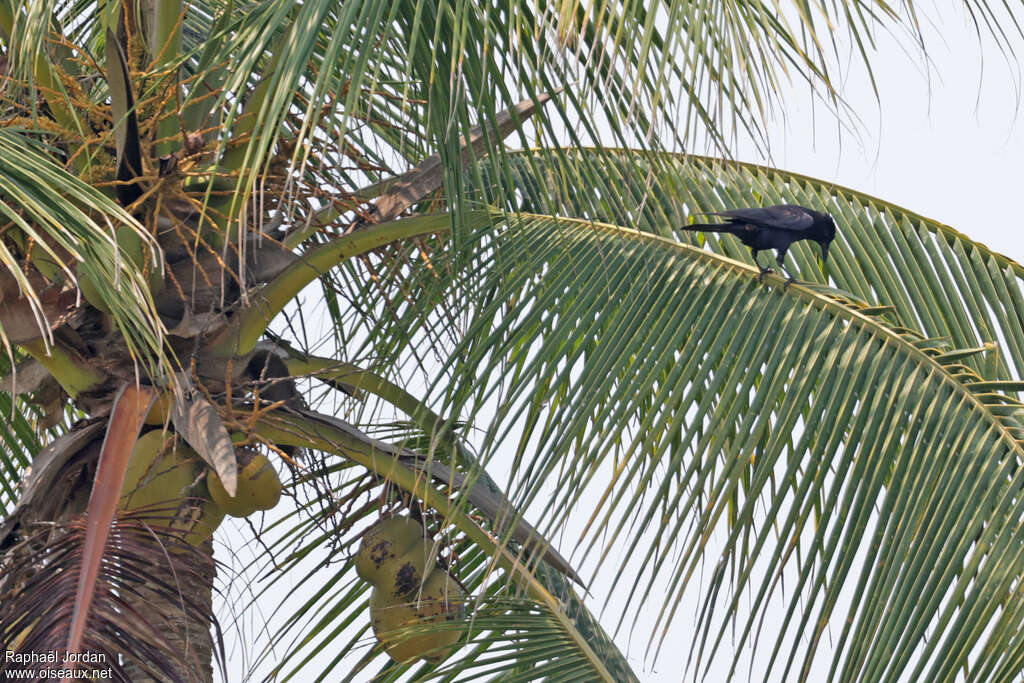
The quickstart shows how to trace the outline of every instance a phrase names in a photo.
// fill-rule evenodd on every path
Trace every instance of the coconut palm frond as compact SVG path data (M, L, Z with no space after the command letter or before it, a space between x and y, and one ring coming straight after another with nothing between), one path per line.
M626 150L584 150L554 155L540 150L510 153L524 210L625 225L690 244L698 244L734 259L751 263L748 249L733 237L699 236L678 228L703 213L739 207L794 203L832 212L840 231L826 273L821 270L817 246L798 242L790 252L791 266L804 281L822 283L827 276L838 288L877 306L891 306L894 323L946 341L953 347L978 351L962 358L974 371L994 379L1019 379L1024 371L1024 323L1019 302L1024 301L1024 269L1011 259L988 248L955 229L884 200L822 180L768 167L697 156L645 154ZM491 189L483 197L495 202L498 194ZM621 200L609 201L616 191Z
M1004 521L1019 512L1020 406L1011 394L1020 383L986 379L959 361L965 355L950 344L896 324L891 311L821 286L758 284L756 269L710 252L619 226L520 214L503 230L481 232L478 257L462 274L449 306L473 313L434 388L449 412L479 424L482 463L512 438L517 445L509 496L517 507L540 514L542 531L556 529L579 517L579 500L593 500L574 560L611 575L635 607L619 623L630 624L641 610L660 609L659 628L668 628L702 561L716 568L698 588L707 599L690 664L705 667L733 622L748 644L769 601L781 599L789 615L781 632L769 636L782 655L781 670L800 673L815 660L820 634L833 621L845 624L832 663L858 672L883 663L885 671L941 671L950 665L946 647L995 651L1014 642L1008 630L980 635L977 625L993 617L996 606L979 597L1005 580L1021 541ZM915 604L910 629L899 615L873 607L917 595L922 580L936 600ZM869 633L891 634L907 657L875 661L879 651L857 649ZM781 576L793 576L800 590L782 599L774 591ZM934 510L944 511L925 528L911 522ZM624 561L611 562L609 552L624 547ZM849 595L853 606L839 609L840 596ZM1012 619L1016 608L1009 602L1002 619ZM925 658L909 659L918 646ZM942 568L922 576L921 567Z

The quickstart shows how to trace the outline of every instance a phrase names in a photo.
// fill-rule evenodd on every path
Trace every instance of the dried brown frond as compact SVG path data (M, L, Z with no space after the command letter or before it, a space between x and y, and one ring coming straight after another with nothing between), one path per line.
M186 681L202 679L203 656L209 657L210 637L206 633L182 633L182 624L213 624L218 635L212 652L223 672L224 658L219 628L208 601L198 596L197 586L208 585L215 567L209 554L180 540L181 531L154 523L161 511L150 509L119 514L113 525L98 579L83 652L93 661L83 663L83 668L108 669L113 680L136 681L140 672L157 680ZM41 525L0 558L0 642L19 655L63 653L66 648L74 598L82 562L86 527L84 514L66 523ZM160 602L163 611L141 614L142 604ZM16 662L0 662L0 672L20 665ZM162 511L170 518L174 510Z

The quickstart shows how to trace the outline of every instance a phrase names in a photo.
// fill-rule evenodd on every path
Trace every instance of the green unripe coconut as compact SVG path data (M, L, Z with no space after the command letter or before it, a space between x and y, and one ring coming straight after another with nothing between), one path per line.
M202 468L201 460L197 453L180 441L164 453L165 433L157 428L144 434L137 440L127 467L119 507L125 510L136 510L153 505L153 513L144 517L152 523L180 531L182 539L195 546L210 538L223 519L225 514L211 501L208 493L202 485L196 483Z
M238 473L236 496L229 496L218 476L211 470L207 476L207 486L212 499L226 514L236 517L246 517L257 511L271 509L279 502L282 490L282 484L268 458L261 453L245 450L240 452L240 460L251 455L251 460L245 464L238 462L241 466Z
M141 236L134 230L127 226L120 226L117 231L117 242L124 255L138 268L144 272L147 276L149 286L152 292L157 293L163 287L163 280L155 265L150 257L150 246L145 244Z
M102 312L109 313L111 309L101 295L98 287L85 269L84 264L79 263L76 268L76 274L79 288L84 299L91 305Z
M171 411L171 407L173 399L170 390L166 390L159 395L144 420L144 424L154 426L161 426L167 423Z
M212 536L225 517L224 511L213 501L199 497L187 509L187 513L180 524L176 522L174 526L179 526L186 530L182 538L188 543L197 547Z
M102 296L99 288L80 262L76 268L76 274L78 286L85 301L102 312L110 314L111 309ZM157 293L163 287L163 281L160 275L150 264L147 278L151 293Z
M433 565L433 543L425 537L424 529L417 521L404 517L394 517L378 521L364 532L355 560L355 567L359 576L372 584L383 593L391 597L405 596L418 589L426 573Z
M183 180L182 187L186 193L204 193L209 190L215 193L225 193L234 191L237 182L229 171L223 168L213 167L208 167L199 171L195 171Z
M120 505L123 509L132 510L160 503L168 503L191 495L191 487L198 475L200 464L197 454L181 442L162 454L165 439L165 433L158 428L141 435L135 445L126 470L125 479L122 487Z
M459 628L433 628L420 634L413 629L431 624L461 620L465 613L466 596L459 584L441 569L434 569L419 590L415 590L410 598L398 598L390 596L375 587L369 602L372 628L379 641L383 643L388 655L400 664L419 657L435 663L447 658L453 651L462 634Z
M63 283L67 277L63 267L64 264L56 260L44 251L43 253L33 253L31 262L42 275L51 283Z

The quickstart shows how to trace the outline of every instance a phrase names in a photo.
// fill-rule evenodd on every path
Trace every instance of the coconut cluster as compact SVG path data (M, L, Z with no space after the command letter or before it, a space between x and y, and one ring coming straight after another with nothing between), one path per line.
M238 475L236 496L229 496L215 473L209 471L199 455L180 439L174 439L158 427L143 434L137 440L127 467L119 505L122 510L136 510L156 523L179 532L184 540L197 547L211 537L226 515L245 517L257 511L271 509L279 502L283 485L266 455L249 449L238 448Z
M430 624L461 620L465 611L466 595L460 585L444 570L436 566L435 546L420 523L406 517L394 517L376 522L364 534L354 563L359 576L374 586L369 602L372 629L391 658L400 663L421 658L433 663L443 660L453 652L462 632L456 628L431 628Z

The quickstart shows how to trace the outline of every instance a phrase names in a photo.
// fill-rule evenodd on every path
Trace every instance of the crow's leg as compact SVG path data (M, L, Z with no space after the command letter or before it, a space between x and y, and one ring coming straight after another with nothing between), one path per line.
M788 287L791 283L797 282L797 278L793 275L785 268L784 261L787 249L780 249L777 253L776 261L781 271L787 275L787 279L784 287Z
M775 271L772 269L763 267L758 260L758 256L759 250L752 247L750 249L753 259L759 270L758 282L763 282L764 276L769 273L773 273Z

